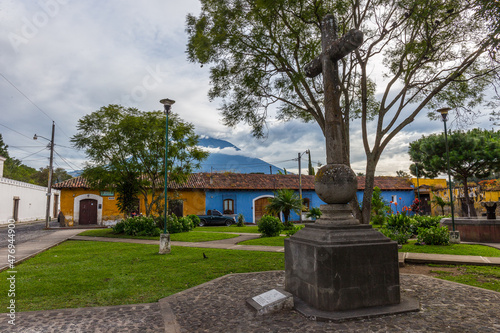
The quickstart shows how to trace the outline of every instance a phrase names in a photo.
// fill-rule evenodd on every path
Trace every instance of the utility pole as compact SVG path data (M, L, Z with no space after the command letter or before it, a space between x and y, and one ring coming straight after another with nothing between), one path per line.
M304 153L309 154L311 153L309 152L311 151L307 150L306 151L302 153L298 153L298 160L299 178L299 196L301 205L303 204L302 191L301 172L301 157ZM302 215L302 211L301 209L299 216L299 223L303 223Z
M47 198L46 211L46 223L45 227L49 229L50 217L50 212L51 194L51 190L53 170L53 161L54 143L55 123L53 120L52 127L51 140L48 139L42 136L35 134L33 138L35 140L36 140L40 137L50 142L49 144L50 154L48 176L48 189L46 194Z

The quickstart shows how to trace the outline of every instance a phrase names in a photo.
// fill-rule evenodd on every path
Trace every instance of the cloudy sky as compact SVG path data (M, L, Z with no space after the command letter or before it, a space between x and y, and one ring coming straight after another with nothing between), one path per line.
M173 111L194 124L198 134L227 140L242 149L239 153L263 159L278 166L293 171L297 169L296 154L310 148L313 161L325 164L324 141L319 127L314 123L306 124L296 121L286 123L270 120L267 139L254 139L246 126L242 125L235 129L225 127L218 112L219 102L210 102L207 97L209 87L208 68L189 63L185 53L187 41L185 30L185 18L188 13L198 14L201 8L198 0L95 1L55 0L28 1L24 0L0 0L0 131L11 155L36 168L47 166L49 153L44 139L32 140L34 134L50 138L52 121L56 123L55 138L55 166L71 171L81 169L86 156L71 147L70 137L75 134L78 119L108 104L115 103L138 108L146 111L163 109L158 100L165 98L175 99ZM397 170L408 170L409 162L406 151L410 142L426 134L442 131L442 122L431 122L422 114L387 146L378 166L377 175L394 175ZM353 121L351 131L352 166L355 172L365 172L365 157L358 123ZM478 120L479 126L492 128L486 117Z

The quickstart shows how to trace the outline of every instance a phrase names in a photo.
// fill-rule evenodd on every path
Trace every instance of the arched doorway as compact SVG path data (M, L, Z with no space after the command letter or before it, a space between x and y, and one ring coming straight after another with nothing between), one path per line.
M97 220L98 204L97 200L93 199L85 199L80 201L79 220L79 224L82 225L97 224Z
M266 215L265 207L269 204L269 199L273 197L274 196L268 195L267 195L265 196L258 197L253 200L253 208L254 206L253 215L253 222L256 223L259 221L262 216Z

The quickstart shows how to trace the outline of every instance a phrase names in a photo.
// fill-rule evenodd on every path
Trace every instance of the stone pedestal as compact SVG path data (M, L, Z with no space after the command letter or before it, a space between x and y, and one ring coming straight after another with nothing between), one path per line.
M323 311L336 311L351 310L360 308L398 304L400 300L400 294L397 243L389 239L368 225L361 225L352 216L348 218L338 218L334 220L323 217L314 224L306 226L290 238L285 240L285 289L313 308ZM323 212L341 212L338 216L346 215L346 205L327 205L328 207L321 206Z
M159 254L167 254L171 252L170 234L168 233L164 233L160 234L160 243Z

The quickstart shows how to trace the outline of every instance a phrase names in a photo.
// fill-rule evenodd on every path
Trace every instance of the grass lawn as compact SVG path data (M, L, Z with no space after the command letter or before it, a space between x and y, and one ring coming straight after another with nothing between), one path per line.
M171 241L196 242L201 242L234 238L239 236L234 234L220 233L198 232L197 229L194 231L172 234L170 234ZM108 228L109 229L100 229L88 230L81 233L78 235L85 236L100 237L123 238L143 239L152 240L159 240L159 237L139 236L132 236L120 234L114 234L112 229Z
M448 271L439 270L439 266L436 266L436 270L431 271L437 273L439 278L464 284L500 292L500 268L493 266L457 266L458 273L452 273Z
M276 237L265 237L254 239L249 240L238 243L240 245L255 245L276 246L284 246L284 242L285 236L278 236Z
M479 245L460 244L440 245L423 245L419 246L415 245L415 241L412 241L407 244L403 245L402 249L399 250L399 252L426 253L444 254L461 255L483 256L486 257L500 257L500 250L495 248Z
M252 272L284 269L284 253L244 251L177 247L173 246L171 254L165 255L158 255L158 246L154 245L96 242L67 241L34 257L16 266L16 311L46 310L64 308L88 307L155 302L159 299L230 273ZM8 304L7 293L0 293L0 304ZM5 281L9 274L5 271L0 273L0 280ZM203 258L204 252L209 259ZM1 312L7 312L4 306Z

